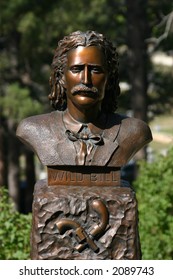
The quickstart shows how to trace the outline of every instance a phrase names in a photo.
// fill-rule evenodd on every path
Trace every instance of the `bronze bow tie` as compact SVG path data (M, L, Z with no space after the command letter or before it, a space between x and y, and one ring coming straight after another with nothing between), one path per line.
M84 165L86 160L87 152L87 145L99 145L103 144L103 139L101 135L97 134L88 133L84 132L76 133L70 130L66 130L66 133L69 139L70 140L74 142L79 140L80 142L80 150L76 157L76 164L79 165Z
M85 141L90 140L92 140L90 141L94 143L92 144L100 144L104 141L103 140L102 136L98 134L86 133L81 133L83 132L77 133L73 132L69 130L66 130L66 133L69 139L70 140L74 142L74 141L81 140Z

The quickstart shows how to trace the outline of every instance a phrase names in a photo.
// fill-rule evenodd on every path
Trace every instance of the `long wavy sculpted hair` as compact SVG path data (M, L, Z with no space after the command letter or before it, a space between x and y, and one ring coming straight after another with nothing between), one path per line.
M67 53L72 49L82 46L86 47L91 46L97 46L101 48L105 57L106 65L108 73L108 77L106 86L105 90L105 94L104 98L102 102L101 110L105 112L114 112L117 108L117 99L120 93L119 83L118 62L118 55L116 49L110 41L106 39L103 35L98 33L94 31L85 31L87 32L76 31L67 36L60 40L56 49L54 55L52 63L52 72L50 78L50 82L51 92L48 96L52 106L54 109L62 111L66 109L67 105L66 91L64 77L64 69L67 62Z

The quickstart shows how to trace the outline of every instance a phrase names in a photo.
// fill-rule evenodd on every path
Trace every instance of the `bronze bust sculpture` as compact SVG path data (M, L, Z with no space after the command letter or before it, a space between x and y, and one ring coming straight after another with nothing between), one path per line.
M137 151L152 140L151 132L147 124L140 120L128 117L115 113L117 106L117 99L120 93L119 85L118 66L118 58L117 53L111 42L106 39L103 35L93 31L82 32L78 31L69 35L59 42L53 59L52 68L52 72L50 80L51 92L49 98L53 107L56 111L46 114L30 117L22 121L17 130L17 136L36 153L42 164L48 167L48 185L60 185L65 192L64 186L84 186L83 191L87 185L91 187L106 186L112 188L117 179L116 185L120 187L120 182L117 178L116 172L129 161ZM108 221L100 227L97 234L92 230L93 234L87 235L84 225L81 229L74 217L68 218L65 214L65 218L58 216L56 223L60 235L69 230L69 226L79 232L78 238L80 245L72 246L71 253L67 256L61 258L73 258L73 251L82 252L87 246L101 259L101 254L96 254L99 250L104 252L102 258L106 258L105 248L100 250L94 239L101 235L104 236ZM92 212L95 208L95 212L104 214L102 215L108 219L109 214L108 205L109 198L102 198L98 193L102 191L100 187L94 191L98 194L96 195L87 197L84 201L88 206L88 200ZM60 258L59 254L54 252L49 255L40 254L40 258ZM74 258L96 258L92 254L84 255L74 253ZM72 182L74 173L77 174L74 185ZM113 258L126 258L125 256L119 257L116 252ZM139 254L135 253L131 258L139 258ZM57 194L57 202L60 195L58 189ZM110 181L107 177L113 174ZM39 190L36 196L42 195ZM61 173L55 173L55 170L61 171ZM51 192L56 192L56 186ZM86 191L90 194L90 188ZM118 192L115 196L120 194L117 187ZM101 176L106 172L105 177ZM116 179L112 180L115 174ZM86 176L90 173L90 178ZM62 211L66 212L65 207ZM39 258L38 255L33 258ZM77 197L78 193L75 188Z
M118 67L117 54L111 43L106 40L103 36L94 32L75 32L60 42L56 50L52 65L51 87L52 91L49 97L54 108L58 110L49 114L31 117L21 122L18 128L17 133L18 137L34 150L43 164L47 166L56 165L75 165L77 164L105 166L122 166L142 147L146 144L151 141L151 134L150 130L146 124L140 120L125 117L114 113L117 105L117 98L120 92L118 82ZM76 154L78 149L76 137L68 136L73 132L79 135L85 132L87 126L88 133L99 135L103 139L97 140L85 139L79 141L86 143L89 142L93 147L88 150L85 162L77 163L76 158Z

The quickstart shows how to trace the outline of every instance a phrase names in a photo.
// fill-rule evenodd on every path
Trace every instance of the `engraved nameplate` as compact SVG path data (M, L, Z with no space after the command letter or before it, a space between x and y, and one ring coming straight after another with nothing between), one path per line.
M76 166L64 167L66 166L61 167L57 166L59 167L48 167L48 185L52 186L55 185L59 185L80 186L115 186L120 185L120 169L115 168L101 167L80 167Z

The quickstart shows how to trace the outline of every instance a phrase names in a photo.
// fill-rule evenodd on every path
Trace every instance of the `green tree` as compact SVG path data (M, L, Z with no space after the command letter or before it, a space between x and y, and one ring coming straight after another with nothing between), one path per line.
M28 157L28 152L22 148L22 144L17 139L15 135L16 128L18 123L21 119L30 115L37 114L43 112L43 107L41 104L44 94L44 87L41 82L44 78L45 72L39 69L40 64L37 58L38 51L34 52L34 44L38 45L36 31L36 26L38 23L32 12L27 11L31 9L29 1L9 1L8 6L5 1L1 1L1 7L2 14L1 19L1 47L0 58L1 62L0 67L1 76L0 93L0 105L1 109L0 113L1 125L1 143L2 143L0 155L1 169L7 171L2 173L6 178L1 177L1 185L7 183L11 196L15 203L16 209L19 209L20 192L19 185L20 185L19 178L20 174L19 157L21 151L26 152L26 159L31 158L30 164L33 160L33 153L32 157ZM34 172L30 173L29 178L32 178L33 185L35 180ZM38 80L37 82L34 78L36 74ZM33 67L33 60L34 62L37 67ZM31 191L33 189L31 185L30 187Z
M20 149L21 145L15 135L15 132L18 121L25 117L26 117L34 113L36 114L41 112L41 105L38 101L31 99L28 87L20 87L19 83L15 82L17 83L12 83L6 86L6 93L4 96L0 96L0 103L2 107L1 113L6 120L6 124L8 136L4 145L6 145L8 153L7 159L8 167L7 181L8 181L9 192L15 203L16 209L19 209L20 189L19 188L20 182L19 177L20 173L19 160ZM34 173L32 172L29 177L35 181ZM32 185L30 187L32 190Z
M31 220L31 215L24 215L14 210L12 202L9 198L7 189L1 186L0 191L0 260L9 260L14 259L16 260L29 259L30 253L30 242Z
M166 156L160 156L152 163L147 163L145 162L141 164L140 169L139 177L134 184L137 194L139 214L139 229L142 249L143 259L150 259L159 260L173 259L173 187L172 189L173 181L173 149L171 149Z

